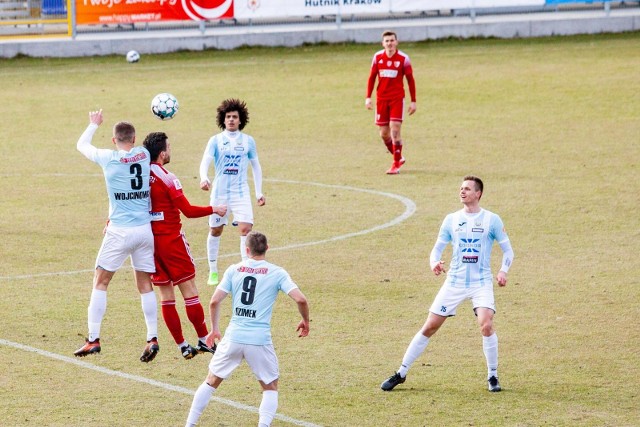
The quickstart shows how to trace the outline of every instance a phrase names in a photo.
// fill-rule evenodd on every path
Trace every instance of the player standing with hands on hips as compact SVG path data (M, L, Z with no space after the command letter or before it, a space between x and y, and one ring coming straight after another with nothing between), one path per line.
M220 237L228 220L229 213L233 213L233 223L238 225L240 236L240 253L242 258L246 260L246 236L252 229L254 220L250 192L247 180L248 166L252 167L256 199L259 207L265 205L265 198L262 192L262 172L258 157L255 140L250 136L242 132L249 120L249 113L245 102L235 99L226 99L217 107L217 126L224 131L210 138L204 152L199 171L201 181L200 186L202 190L211 191L211 206L226 205L228 210L225 216L214 214L209 217L210 232L207 242L207 251L210 272L207 283L212 286L218 284L218 272L217 261L220 243ZM208 177L208 169L213 161L215 170L215 178L212 185Z
M273 307L280 291L285 293L296 302L301 318L296 330L299 331L299 337L306 337L309 333L309 306L306 298L284 269L268 262L265 258L268 247L266 235L253 231L247 235L246 244L247 259L228 268L213 295L210 304L211 331L206 340L206 344L211 348L221 337L219 322L220 314L220 305L228 294L232 297L232 317L224 335L209 365L209 371L205 381L197 388L186 423L187 427L195 426L215 391L220 385L238 366L245 359L264 391L259 409L259 427L269 427L276 414L278 403L278 388L279 368L271 337L271 320Z
M488 369L488 391L493 392L501 391L497 370L498 366L498 338L493 325L493 319L496 310L493 289L493 280L490 264L490 259L493 242L497 241L503 253L502 263L496 278L499 286L504 287L507 283L507 273L514 258L514 253L500 216L481 208L479 204L483 191L483 183L480 178L470 175L464 177L459 194L463 209L447 215L442 224L435 245L430 254L430 266L436 276L446 271L441 256L447 244L451 243L453 248L451 262L447 277L430 308L428 317L422 328L414 337L406 351L400 367L397 372L381 384L382 391L390 391L396 386L405 382L407 372L413 363L424 351L433 335L438 331L447 318L455 315L457 306L465 300L470 299L483 337L483 347Z
M140 358L142 362L149 362L154 359L159 350L157 320L157 304L150 277L155 270L154 259L154 239L151 226L150 203L150 154L145 147L135 147L135 128L131 123L121 122L114 124L112 141L116 149L99 149L91 144L93 136L103 121L102 110L89 112L90 124L78 140L77 149L86 157L102 167L105 178L109 200L109 223L105 230L102 244L96 260L92 292L88 309L88 325L89 335L84 345L74 352L75 356L81 357L101 351L100 338L101 325L107 306L107 288L116 271L121 267L126 258L130 256L147 328L147 342Z
M393 155L393 162L391 167L387 170L386 174L398 174L401 167L405 162L402 152L403 143L401 135L401 128L404 116L404 103L405 99L404 78L407 80L411 101L407 110L410 116L416 111L416 89L411 62L408 55L397 49L398 43L396 32L386 31L382 34L382 45L384 49L374 53L366 92L365 107L369 110L373 108L371 98L377 76L378 84L376 92L375 124L379 127L380 135L389 152Z

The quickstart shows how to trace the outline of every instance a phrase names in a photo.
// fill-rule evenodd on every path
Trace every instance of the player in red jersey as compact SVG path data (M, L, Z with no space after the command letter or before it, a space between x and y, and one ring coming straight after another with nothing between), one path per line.
M227 206L194 206L190 204L183 192L179 179L163 167L170 161L171 149L167 135L163 132L153 132L146 136L143 145L150 152L151 162L150 190L152 210L152 227L155 248L154 253L156 272L151 275L152 283L160 289L161 309L164 321L185 359L190 359L199 353L216 351L206 346L205 341L208 332L203 308L199 300L198 292L195 282L195 267L186 238L182 230L180 215L181 211L188 218L204 217L215 213L224 217ZM197 332L198 342L194 349L183 337L180 319L175 304L174 285L179 288L184 299L187 316Z
M411 101L407 111L411 116L416 110L416 91L411 62L408 55L397 49L398 43L396 32L386 31L382 34L382 45L384 49L374 53L367 88L365 103L367 109L372 109L371 95L374 88L376 77L379 79L376 94L375 124L379 127L381 137L388 150L393 156L393 164L386 174L398 174L400 168L405 162L402 151L401 127L404 114L404 104L405 92L403 79L406 78L408 84Z

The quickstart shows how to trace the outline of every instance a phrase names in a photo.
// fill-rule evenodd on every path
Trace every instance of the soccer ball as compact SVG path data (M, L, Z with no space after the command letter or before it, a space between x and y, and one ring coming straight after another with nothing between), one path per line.
M160 93L153 98L151 102L151 111L158 119L163 120L169 120L173 118L178 112L179 106L177 99L170 93Z
M132 50L127 53L126 58L127 62L132 63L138 62L140 59L140 55L137 51L133 50Z

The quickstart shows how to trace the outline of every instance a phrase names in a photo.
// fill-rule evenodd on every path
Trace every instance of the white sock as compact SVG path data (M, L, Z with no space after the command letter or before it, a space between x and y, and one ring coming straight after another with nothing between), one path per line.
M220 237L215 237L208 233L207 244L207 252L209 268L210 273L214 272L218 273L217 264L217 259L219 251L220 241Z
M495 333L488 337L483 337L483 350L486 358L488 371L488 378L493 376L498 377L497 371L498 365L498 338L496 333Z
M406 377L406 375L413 362L420 356L427 346L429 342L429 338L425 337L420 331L414 337L411 342L407 349L403 358L402 364L398 370L398 372L402 377Z
M147 328L147 341L158 337L157 302L155 294L153 291L140 295L142 308L144 315Z
M94 288L92 291L88 308L88 323L89 341L93 341L98 338L99 338L102 319L106 311L107 301L107 292L103 290L98 290Z
M212 396L216 389L211 386L204 381L198 388L195 393L190 410L186 423L186 427L192 427L196 425L198 421L204 410L208 404Z
M247 259L246 246L246 241L247 237L245 236L240 236L240 251L241 257L243 261Z
M272 421L275 416L277 410L278 404L278 391L274 390L264 390L262 400L259 409L259 426L270 426Z

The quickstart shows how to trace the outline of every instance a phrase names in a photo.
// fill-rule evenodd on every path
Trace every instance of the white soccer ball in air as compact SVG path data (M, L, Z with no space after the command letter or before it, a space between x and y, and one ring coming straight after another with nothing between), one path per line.
M153 98L151 104L151 111L158 119L163 120L170 120L177 114L179 107L178 101L172 94L168 93L160 93Z
M126 60L130 63L134 63L139 61L140 59L140 55L137 51L133 50L132 50L128 52L126 56Z

